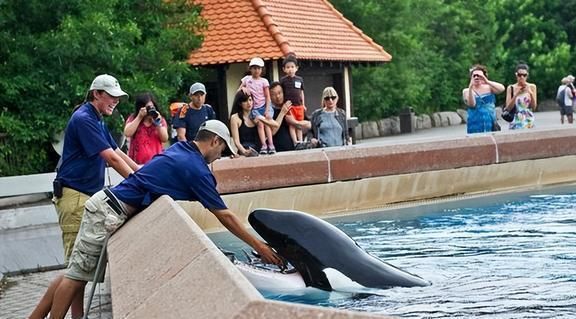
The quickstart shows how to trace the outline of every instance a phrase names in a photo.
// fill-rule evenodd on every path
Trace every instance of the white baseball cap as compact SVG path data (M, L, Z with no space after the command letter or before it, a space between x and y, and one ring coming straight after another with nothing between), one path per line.
M189 94L192 95L199 91L205 94L206 94L206 89L204 85L204 84L197 82L193 84L192 84L189 91Z
M90 87L89 91L96 90L103 90L110 95L114 97L128 96L128 94L122 90L117 79L110 75L106 74L102 74L97 76L93 81Z
M199 131L203 131L203 130L211 132L217 135L224 140L227 146L229 152L234 155L237 153L235 148L232 146L229 129L224 123L218 120L208 120L199 127Z
M261 58L257 57L255 57L250 60L249 67L253 66L257 66L263 68L264 66L264 62Z

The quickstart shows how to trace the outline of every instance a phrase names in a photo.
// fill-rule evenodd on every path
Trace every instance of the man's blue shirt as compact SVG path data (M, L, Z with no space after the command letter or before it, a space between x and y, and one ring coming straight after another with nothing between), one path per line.
M109 148L115 150L117 145L111 136L101 116L90 102L86 102L77 109L70 118L65 131L64 144L62 156L62 162L57 173L57 178L63 185L88 195L92 195L103 188L105 180L105 167L106 163L99 153Z
M140 210L145 208L162 195L168 195L175 200L199 201L206 209L227 209L216 188L216 180L200 152L194 143L181 141L171 146L164 152L155 156L137 171L111 190L117 198L123 202Z
M186 140L191 142L195 138L199 128L204 122L208 120L215 119L216 117L215 113L211 106L207 104L203 104L200 109L197 110L189 106L188 105L184 107L186 109L180 109L178 113L174 116L173 125L174 129L181 128L186 128Z

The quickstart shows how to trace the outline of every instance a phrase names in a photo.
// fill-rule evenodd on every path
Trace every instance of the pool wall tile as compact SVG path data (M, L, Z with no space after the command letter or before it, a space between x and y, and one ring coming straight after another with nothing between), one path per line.
M274 319L279 318L283 318L306 319L310 318L325 319L364 319L377 318L381 319L386 318L394 318L385 316L367 313L353 312L355 313L333 309L330 313L327 313L317 307L274 301L257 301L249 304L235 319L243 319L266 318Z

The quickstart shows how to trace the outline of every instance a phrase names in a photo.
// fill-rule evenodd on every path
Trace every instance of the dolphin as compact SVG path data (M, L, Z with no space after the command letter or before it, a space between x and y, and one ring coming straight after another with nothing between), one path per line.
M286 211L267 209L257 209L250 213L248 220L253 229L274 249L294 267L302 278L306 286L328 291L334 291L334 277L341 283L343 278L360 287L383 289L394 287L421 287L430 285L430 283L417 275L411 274L381 260L365 251L350 237L338 228L319 218L299 211Z

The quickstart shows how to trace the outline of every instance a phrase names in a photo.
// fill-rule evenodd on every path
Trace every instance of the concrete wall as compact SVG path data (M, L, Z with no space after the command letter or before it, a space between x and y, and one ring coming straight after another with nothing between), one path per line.
M432 198L506 190L572 182L576 182L576 130L558 130L527 132L523 134L501 134L465 137L438 142L383 146L369 146L359 145L343 148L333 148L303 152L289 152L263 157L220 160L212 166L227 205L244 220L250 211L258 207L299 210L321 216L341 215L352 212L379 209L391 204ZM183 207L204 230L211 231L222 229L217 220L196 202L179 202Z
M108 246L113 318L218 318L341 318L353 319L386 318L380 315L353 312L266 300L261 295L218 249L184 211L168 197L163 196L147 209L133 218L111 237Z
M310 150L305 152L299 151L279 153L273 156L265 156L253 158L225 159L217 161L213 164L213 170L219 184L219 190L224 194L245 192L249 191L344 181L366 178L460 168L490 165L496 165L521 161L576 155L576 128L555 130L525 132L521 134L493 134L464 137L432 142L382 146L373 144Z

